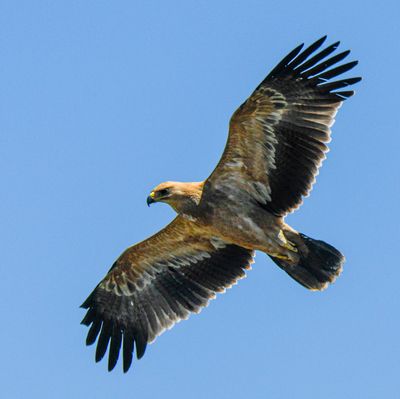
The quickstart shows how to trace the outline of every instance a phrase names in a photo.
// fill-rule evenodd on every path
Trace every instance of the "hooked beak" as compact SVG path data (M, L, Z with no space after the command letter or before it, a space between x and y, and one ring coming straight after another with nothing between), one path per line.
M148 206L149 206L153 203L157 201L154 200L155 193L153 192L155 191L151 192L149 196L147 197L147 201L146 201Z

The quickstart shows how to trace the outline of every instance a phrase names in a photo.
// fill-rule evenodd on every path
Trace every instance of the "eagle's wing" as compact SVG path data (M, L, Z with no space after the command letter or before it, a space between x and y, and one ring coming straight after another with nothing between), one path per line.
M353 68L358 61L351 62L330 68L345 58L351 51L346 51L327 58L338 47L339 41L314 54L327 37L323 37L306 49L301 52L303 45L298 46L281 61L232 116L230 123L229 137L221 160L205 184L203 197L206 201L209 193L235 188L244 189L268 211L278 216L283 216L299 207L302 202L302 198L308 194L314 182L320 165L328 149L327 144L330 140L330 128L334 122L334 117L343 100L353 95L353 91L339 91L361 80L361 78L348 78L327 83L331 79Z
M90 326L86 344L91 345L98 339L96 353L96 361L101 360L110 344L108 367L111 371L117 362L121 346L123 354L123 368L125 372L130 368L135 343L137 358L143 357L146 346L165 330L171 327L177 322L188 317L191 312L198 313L217 292L222 292L244 276L253 261L254 252L243 248L225 243L219 239L209 236L196 224L178 215L175 220L158 233L146 240L127 249L114 264L108 273L82 305L88 311L81 323Z

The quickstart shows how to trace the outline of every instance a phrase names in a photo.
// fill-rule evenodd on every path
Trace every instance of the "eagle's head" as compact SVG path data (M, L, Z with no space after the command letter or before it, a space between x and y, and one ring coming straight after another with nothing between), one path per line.
M194 209L198 206L202 194L203 182L192 182L188 183L180 182L172 182L168 181L160 184L153 189L147 199L148 206L153 203L158 202L164 202L171 206L177 213L187 214L189 215L193 214Z

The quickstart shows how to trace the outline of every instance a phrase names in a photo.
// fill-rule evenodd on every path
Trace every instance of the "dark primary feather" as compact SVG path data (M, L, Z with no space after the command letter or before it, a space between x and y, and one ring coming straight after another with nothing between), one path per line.
M84 303L82 307L89 310L81 323L90 327L86 341L89 346L97 340L96 354L95 358L97 362L102 359L109 347L108 369L112 371L118 360L122 345L123 365L124 373L128 370L132 362L133 352L135 345L137 358L142 358L148 342L150 342L165 329L171 327L175 322L188 317L191 312L199 312L217 292L222 292L244 275L244 270L248 268L253 256L253 252L234 245L227 245L210 253L208 257L198 260L194 257L186 257L187 263L183 263L178 267L174 264L166 262L153 274L151 278L141 290L133 284L129 296L121 290L119 296L115 290L108 291L99 284ZM110 270L116 270L115 266Z

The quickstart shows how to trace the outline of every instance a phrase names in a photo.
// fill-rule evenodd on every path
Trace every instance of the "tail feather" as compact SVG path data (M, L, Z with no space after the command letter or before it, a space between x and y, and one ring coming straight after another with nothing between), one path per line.
M306 288L313 290L323 290L339 276L342 271L345 258L339 251L332 246L322 241L313 239L303 234L292 231L285 232L285 236L295 245L298 252L299 258L298 262L294 263L271 256L271 259L294 279Z

